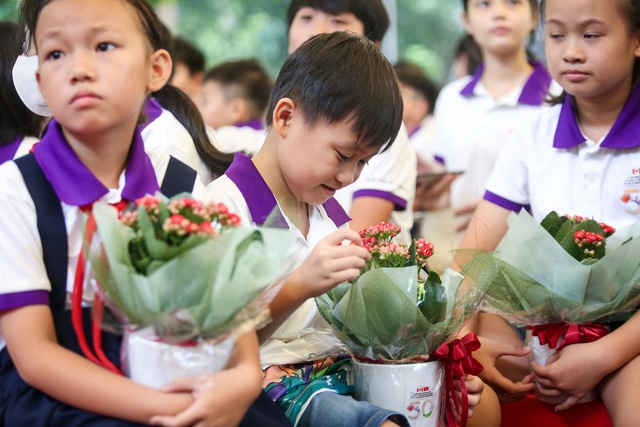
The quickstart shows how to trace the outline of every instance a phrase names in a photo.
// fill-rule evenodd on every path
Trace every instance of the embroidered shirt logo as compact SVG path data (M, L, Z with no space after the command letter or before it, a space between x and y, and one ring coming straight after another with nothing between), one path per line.
M621 199L624 211L632 215L640 216L640 168L632 168L631 175L626 176L624 180L624 191Z

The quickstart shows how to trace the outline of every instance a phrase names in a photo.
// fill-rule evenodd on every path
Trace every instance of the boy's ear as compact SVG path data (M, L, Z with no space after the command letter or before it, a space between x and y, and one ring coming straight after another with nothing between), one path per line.
M163 49L160 49L152 53L151 58L151 71L146 89L151 92L159 91L168 81L171 76L172 66L173 66L171 57L167 50Z
M282 138L286 137L292 120L297 112L297 107L294 101L289 98L283 98L279 100L274 109L272 120L272 127Z

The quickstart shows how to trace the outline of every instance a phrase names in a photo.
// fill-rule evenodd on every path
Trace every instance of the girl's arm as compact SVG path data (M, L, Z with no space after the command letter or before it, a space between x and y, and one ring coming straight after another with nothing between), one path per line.
M358 197L353 200L350 215L352 219L350 223L350 228L356 231L359 231L383 222L389 222L394 209L394 205L391 201L378 197Z
M125 377L117 375L72 352L58 344L50 308L45 305L33 305L6 311L0 314L0 325L9 351L19 373L26 382L46 394L71 406L111 417L142 423L146 423L154 414L176 414L189 406L193 400L187 393L170 394L155 390L136 383Z
M547 366L542 366L532 362L532 367L537 381L541 386L539 391L543 396L556 397L561 393L568 394L567 399L561 404L556 406L556 410L565 410L571 408L590 391L596 387L605 376L618 370L640 355L640 312L636 312L630 319L613 332L593 342L582 344L573 344L565 347L551 356L547 361Z
M493 203L486 200L481 200L478 204L477 208L471 219L460 245L460 249L476 249L480 251L490 251L495 249L507 231L507 219L511 211L503 208ZM454 260L453 268L458 271L461 269L462 265L458 265Z
M321 240L311 252L308 258L295 270L287 278L283 286L270 305L271 313L273 321L258 332L261 343L269 338L278 327L306 300L321 295L341 283L359 276L361 268L370 257L369 252L362 247L362 240L357 232L347 228L341 228ZM342 244L345 240L350 241L355 244Z
M211 425L234 426L239 424L249 408L257 398L261 391L262 375L259 363L258 341L255 331L252 330L239 338L236 344L227 369L210 375L202 375L198 377L182 379L163 389L172 392L188 391L193 394L195 401L189 408L176 416L155 416L149 421L153 425L159 425L173 427L186 427L194 425Z
M498 315L491 313L479 313L469 327L477 333L482 345L474 355L485 368L479 377L487 384L492 387L502 400L507 401L518 399L530 392L533 388L529 376L516 382L506 376L496 365L497 359L504 356L526 357L529 353L528 349L522 346L521 340L511 341L505 333L514 331ZM508 229L507 218L512 212L486 200L481 200L471 220L461 243L460 249L476 249L480 251L494 251ZM456 257L452 268L459 271L463 265L458 265ZM461 258L471 255L462 253ZM461 334L469 331L465 330Z

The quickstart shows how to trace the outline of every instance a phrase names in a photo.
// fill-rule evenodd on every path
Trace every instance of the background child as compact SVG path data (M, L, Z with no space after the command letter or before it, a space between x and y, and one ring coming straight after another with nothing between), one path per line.
M0 86L2 90L0 94L0 163L26 154L38 139L44 123L44 118L35 114L25 106L15 89L12 74L13 65L20 53L24 32L17 24L9 22L0 22L0 65Z
M357 231L364 229L384 221L394 222L401 227L402 231L398 238L403 241L409 241L411 228L413 224L413 203L415 191L416 163L416 156L409 143L406 128L402 127L394 143L390 149L373 158L363 170L362 175L355 185L350 186L337 192L336 197L352 219L350 227ZM381 0L292 0L287 11L287 21L289 25L289 53L293 52L299 45L314 35L341 30L347 30L367 38L379 47L389 25L389 19L385 8Z
M485 185L500 150L519 119L537 110L544 101L552 80L542 63L527 60L526 42L534 30L538 16L537 0L518 1L504 0L481 1L477 0L463 0L464 11L463 22L466 32L472 36L482 52L483 63L472 76L467 76L446 85L440 93L435 109L435 119L436 125L434 150L437 160L444 164L447 171L463 173L450 184L449 204L456 217L452 223L455 236L449 247L440 249L451 256L450 250L457 249L471 215L484 192Z
M202 99L201 92L206 62L204 54L195 46L190 42L182 37L174 36L170 41L168 50L173 60L173 70L170 83L187 94L197 107L200 108Z
M487 191L475 214L462 243L461 247L493 250L506 232L508 214L526 206L539 222L550 211L596 218L618 229L638 221L640 210L623 202L625 191L640 191L640 137L638 131L637 112L640 107L640 3L636 0L617 0L613 2L596 2L588 0L548 0L541 3L546 27L545 45L548 65L552 75L566 91L554 107L540 111L534 120L521 124L506 145L487 184ZM630 320L608 335L592 343L569 345L552 356L545 367L533 364L539 394L549 397L568 396L556 410L568 409L596 385L616 427L637 425L640 397L636 391L640 375L640 316L636 313ZM484 367L483 378L506 399L522 396L532 388L525 376L529 369L521 341L510 326L495 316L483 314L479 323L482 346L479 356ZM506 365L501 355L523 356L520 365Z
M439 89L435 83L427 77L423 70L418 65L408 62L398 62L394 67L398 80L404 103L403 122L408 131L409 141L418 157L418 172L430 172L442 169L440 164L434 161L433 148L434 135L433 110L438 95Z
M258 150L264 139L264 118L273 84L272 79L258 60L252 58L225 62L210 69L205 73L202 86L202 102L200 110L207 125L216 130L216 140L220 149L225 152L236 152L240 151L253 154Z
M169 78L171 63L168 53L160 48L159 23L153 10L144 0L47 0L32 4L34 37L39 57L38 83L55 118L33 154L0 165L0 256L3 278L0 288L0 421L3 425L56 426L124 426L146 423L184 425L220 423L224 425L236 425L261 391L256 337L251 332L239 339L229 370L179 384L173 393L149 389L82 357L86 349L80 349L66 302L73 287L82 291L87 336L93 290L81 256L85 211L96 200L112 203L131 200L160 190L159 183L188 177L170 172L174 161L162 153L146 152L137 127L147 92L159 90ZM117 366L119 358L119 341L109 334L102 334L103 348ZM205 193L192 170L177 162L190 175L183 188L192 189L196 197Z

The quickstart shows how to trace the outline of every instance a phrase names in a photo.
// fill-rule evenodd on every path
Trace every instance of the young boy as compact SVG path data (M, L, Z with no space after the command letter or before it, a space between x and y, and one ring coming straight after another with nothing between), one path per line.
M402 127L394 144L389 150L374 158L364 169L361 177L356 184L338 192L336 198L350 215L352 219L350 227L357 231L384 221L394 222L403 229L398 239L407 242L410 238L410 231L413 224L413 204L415 192L417 162L415 153L409 143L407 131ZM347 30L367 38L379 47L389 25L388 15L381 0L292 0L287 11L287 20L289 27L289 54L305 41L316 34L343 30Z
M242 222L263 224L274 208L281 223L297 234L301 252L306 259L289 277L271 306L273 322L260 332L268 338L261 347L261 362L265 370L264 386L295 425L370 426L408 424L403 415L351 399L342 366L348 360L331 356L337 352L328 338L320 333L328 327L318 313L313 299L343 281L357 276L368 255L358 234L346 226L349 218L332 196L339 189L355 181L365 165L375 154L391 145L400 129L402 118L402 101L392 67L375 45L364 38L346 32L318 35L304 44L291 55L282 68L270 99L267 117L268 132L263 146L252 159L238 153L226 174L208 186L209 193L241 216ZM347 239L356 244L340 244Z
M218 147L225 152L235 152L242 151L253 154L257 151L264 140L264 118L273 84L272 80L264 67L254 58L241 60L224 62L206 71L204 77L202 85L202 102L200 110L206 124L215 130Z
M202 101L201 96L201 89L205 66L205 57L201 50L187 40L180 37L172 37L169 44L169 49L173 62L173 71L170 83L185 92L194 103L199 107Z

